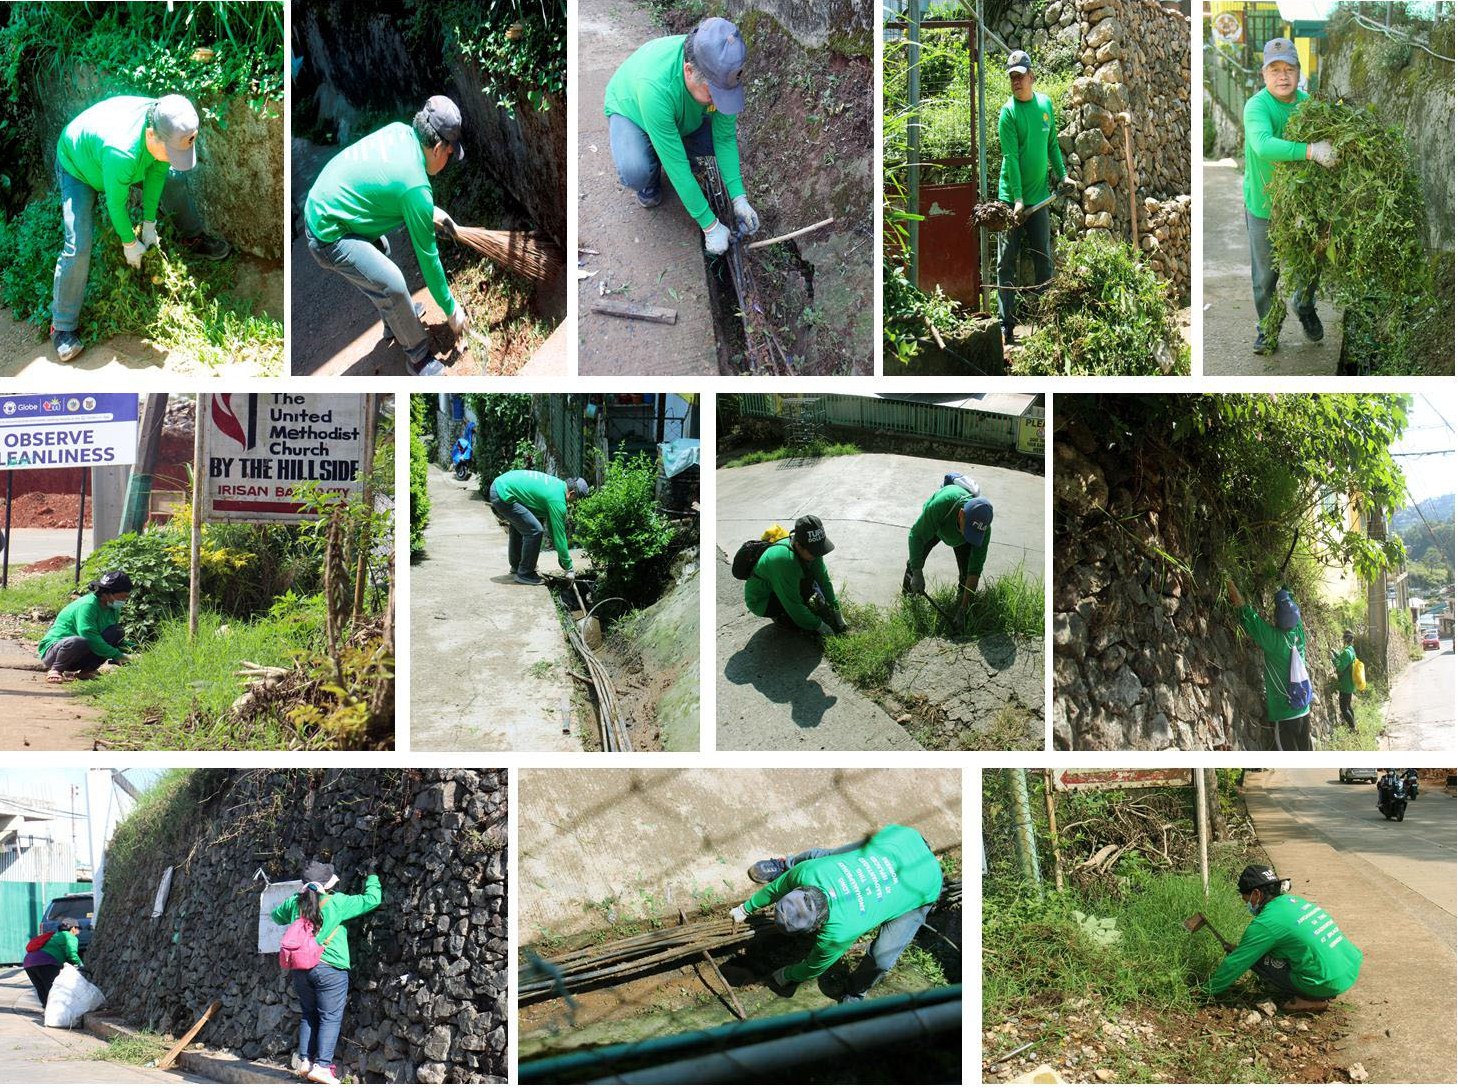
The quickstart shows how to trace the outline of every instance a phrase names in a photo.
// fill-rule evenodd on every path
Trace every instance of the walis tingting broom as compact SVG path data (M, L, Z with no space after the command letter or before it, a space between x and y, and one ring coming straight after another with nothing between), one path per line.
M453 230L446 230L449 236L498 265L526 278L539 282L551 282L565 267L565 256L562 250L553 243L534 232L505 230L492 230L455 224Z

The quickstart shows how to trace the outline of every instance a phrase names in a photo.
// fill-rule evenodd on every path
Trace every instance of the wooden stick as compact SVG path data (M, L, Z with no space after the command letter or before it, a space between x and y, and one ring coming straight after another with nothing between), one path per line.
M215 1000L192 1027L167 1053L157 1064L156 1069L161 1070L169 1069L174 1064L181 1053L189 1044L221 1006L221 1001Z
M1135 251L1139 251L1139 239L1137 221L1137 188L1132 157L1130 123L1127 119L1123 126L1124 146L1127 180L1129 187L1129 198L1131 221L1131 243Z
M814 231L834 223L834 217L829 217L819 222L792 232L760 241L750 243L744 247L750 250L762 248L780 242L786 241Z
M717 963L707 950L701 953L703 959L709 964L724 987L733 1010L737 1018L742 1021L747 1019L747 1015L737 998L736 993Z
M941 336L938 330L929 317L923 316L924 321L940 349L945 350L945 345Z
M593 302L590 308L591 312L633 320L640 320L669 325L676 324L677 315L676 310L609 300L598 300Z

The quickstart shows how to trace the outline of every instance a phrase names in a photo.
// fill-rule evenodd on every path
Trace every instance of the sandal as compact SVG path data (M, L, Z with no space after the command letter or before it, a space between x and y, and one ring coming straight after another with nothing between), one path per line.
M45 677L47 683L59 684L67 681L66 675L58 670L50 670Z

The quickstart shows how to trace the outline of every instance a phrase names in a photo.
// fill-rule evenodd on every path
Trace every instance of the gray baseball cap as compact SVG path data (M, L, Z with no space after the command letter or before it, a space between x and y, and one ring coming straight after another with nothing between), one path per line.
M1021 50L1015 50L1009 55L1007 63L1007 73L1024 74L1032 70L1032 62L1028 53Z
M819 928L828 913L828 901L824 893L815 888L795 888L776 901L774 915L775 925L782 932L790 935L810 933Z
M585 497L591 493L591 489L585 479L580 477L567 480L569 488L572 489L579 499Z
M1263 62L1262 69L1275 62L1282 61L1300 69L1300 58L1294 43L1289 38L1275 38L1266 42L1263 51Z
M744 109L745 93L741 81L741 71L747 57L747 48L737 27L731 22L718 16L702 20L692 33L692 48L695 66L708 82L713 104L718 111L727 115L736 115Z
M179 171L191 170L195 164L195 142L200 126L198 114L188 99L180 95L172 94L160 98L154 105L151 115L151 126L168 150L168 160L171 167Z
M421 112L426 123L440 140L451 143L455 150L453 158L456 163L464 160L464 148L461 141L462 125L462 115L456 103L445 95L435 95L428 99Z

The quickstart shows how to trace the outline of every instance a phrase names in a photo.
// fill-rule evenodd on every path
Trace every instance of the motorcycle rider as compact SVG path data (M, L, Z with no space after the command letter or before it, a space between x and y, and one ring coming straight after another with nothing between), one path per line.
M1419 792L1418 771L1414 768L1408 768L1404 774L1404 783L1409 801L1416 800Z

